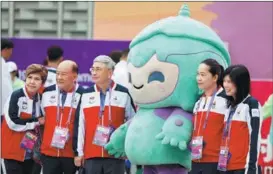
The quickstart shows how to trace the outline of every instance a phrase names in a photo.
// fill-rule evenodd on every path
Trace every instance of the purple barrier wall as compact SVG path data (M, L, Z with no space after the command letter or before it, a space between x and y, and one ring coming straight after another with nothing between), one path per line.
M78 80L80 84L85 85L90 85L91 81L89 70L92 64L94 58L99 55L104 54L108 55L112 50L121 50L129 47L129 41L107 41L85 40L68 40L46 39L24 39L12 38L15 46L13 50L13 54L10 60L16 62L18 66L20 78L24 79L24 71L28 65L34 63L38 63L42 64L43 61L46 57L47 48L52 45L58 45L62 47L64 51L64 58L73 60L77 62L79 66L80 72Z
M272 53L273 43L273 7L273 2L216 2L209 4L204 8L209 11L213 12L218 15L213 21L210 27L218 31L219 36L220 35L221 39L229 43L229 47L232 61L232 64L243 64L247 66L250 72L252 79L259 80L263 80L272 81L273 76L272 65L273 51Z

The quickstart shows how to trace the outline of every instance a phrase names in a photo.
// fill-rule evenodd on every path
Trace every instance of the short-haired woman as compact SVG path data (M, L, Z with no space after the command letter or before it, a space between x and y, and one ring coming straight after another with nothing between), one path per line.
M6 103L4 109L4 120L1 127L2 131L1 139L2 138L1 144L2 146L2 158L3 158L7 174L30 174L35 161L32 160L32 148L34 143L37 138L34 129L38 126L44 124L44 119L41 115L40 110L40 94L38 94L38 91L45 82L47 77L47 69L41 65L37 64L32 64L26 68L26 82L24 87L13 92Z

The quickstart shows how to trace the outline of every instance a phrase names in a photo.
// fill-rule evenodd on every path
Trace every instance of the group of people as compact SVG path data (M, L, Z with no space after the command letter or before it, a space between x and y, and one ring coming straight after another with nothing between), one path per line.
M193 131L191 144L193 161L191 174L196 174L200 173L209 174L225 173L230 174L259 174L261 170L258 165L259 146L262 117L261 105L255 98L250 95L250 75L248 69L243 65L232 65L225 70L215 59L206 59L199 65L197 77L197 81L199 88L205 92L196 103L194 108L193 125Z
M84 167L86 173L124 173L125 167L124 159L109 158L110 156L103 148L110 136L109 127L112 132L135 114L135 106L126 87L121 86L112 80L112 76L115 64L111 58L107 56L99 56L94 59L93 65L90 70L92 75L92 79L95 85L85 90L77 83L78 67L76 62L69 60L63 60L63 52L61 48L57 46L53 46L48 49L47 67L37 64L32 64L27 67L25 85L21 88L13 91L6 101L3 110L1 127L2 131L2 154L1 156L4 160L4 164L7 174L23 174L40 173L42 165L42 174L74 174L78 168ZM5 47L5 43L2 43L1 53L6 49L13 49L13 45ZM13 42L6 40L2 42L11 43Z
M24 86L11 92L2 106L1 138L2 156L7 174L33 174L40 173L42 168L43 174L74 174L78 168L83 168L86 174L123 174L125 170L124 158L116 158L110 155L104 148L113 132L121 125L133 117L136 111L136 107L126 87L115 80L113 74L115 67L115 63L109 56L101 55L95 58L90 69L93 85L86 89L82 88L77 82L78 66L76 62L69 60L63 60L63 50L57 46L48 48L47 67L39 64L30 64L26 70L26 78ZM247 68L242 65L232 65L225 70L215 59L206 59L199 65L196 78L199 88L204 92L196 103L193 112L193 128L191 144L192 158L192 169L191 174L215 174L219 173L236 174L256 174L260 171L257 160L258 159L260 134L262 120L260 103L250 95L250 75ZM6 52L14 47L10 41L5 40L2 44L1 50L2 62ZM126 66L126 60L119 69L125 75L129 75L120 68ZM2 77L4 76L2 69Z

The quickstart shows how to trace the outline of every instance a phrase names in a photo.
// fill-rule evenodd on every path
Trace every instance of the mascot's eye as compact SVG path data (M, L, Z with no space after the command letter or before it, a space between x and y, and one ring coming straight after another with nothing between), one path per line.
M149 76L148 81L148 83L149 83L153 81L157 81L164 82L165 81L165 77L164 76L161 72L157 71L152 72Z
M129 83L132 83L131 77L131 73L128 73Z

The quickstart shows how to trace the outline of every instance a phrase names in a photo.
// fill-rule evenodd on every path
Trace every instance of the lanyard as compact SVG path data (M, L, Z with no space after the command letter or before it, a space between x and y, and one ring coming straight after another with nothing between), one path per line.
M205 122L204 120L203 129L204 129L206 128L208 119L209 113L212 107L213 103L214 100L217 92L217 89L216 89L212 96L209 104L208 109L206 113ZM197 116L196 114L194 123L194 131L196 130ZM199 108L200 108L201 100L200 100L197 106L197 108L196 112L198 112ZM206 101L204 105L205 107L206 103ZM201 123L201 118L200 120L200 125Z
M110 85L108 86L110 86L108 92L109 90L109 101L108 110L108 114L110 125L112 122L111 107L111 101L112 89ZM99 118L102 119L105 106L105 104L106 96L104 102L105 103L100 104L100 109ZM102 99L100 95L100 100ZM106 94L107 96L107 91Z
M223 139L226 138L225 145L225 147L227 147L230 137L231 127L232 119L234 115L236 112L237 106L235 107L230 107L230 110L229 115L227 119L226 124L224 128L223 135L222 139L223 137Z
M76 86L74 90L73 90L71 102L70 107L70 109L67 122L66 123L67 127L70 123L70 120L72 115L73 105L72 107L74 98L75 96L76 88ZM57 116L56 120L57 118L57 123L59 122L60 118L60 99L61 101L60 96L60 90L58 87L57 92ZM62 104L62 108L64 108L64 106L65 100ZM62 124L60 123L59 123L60 125Z
M39 116L37 113L39 113L36 111L39 111L40 103L40 96L41 95L37 94L37 99L34 95L33 101L32 112L32 118L35 118ZM37 104L38 102L38 106Z
M229 115L227 119L226 125L224 129L224 135L227 135L227 133L231 132L229 131L230 129L232 119L235 113L237 107L233 107L235 108L231 107L230 110Z
M229 115L227 119L225 127L223 133L223 138L222 136L223 140L225 138L227 138L225 144L226 147L230 138L231 129L232 119L234 115L236 112L237 108L239 104L235 107L231 107L230 105L229 111L230 109L229 114ZM251 95L249 95L240 103L242 103Z

